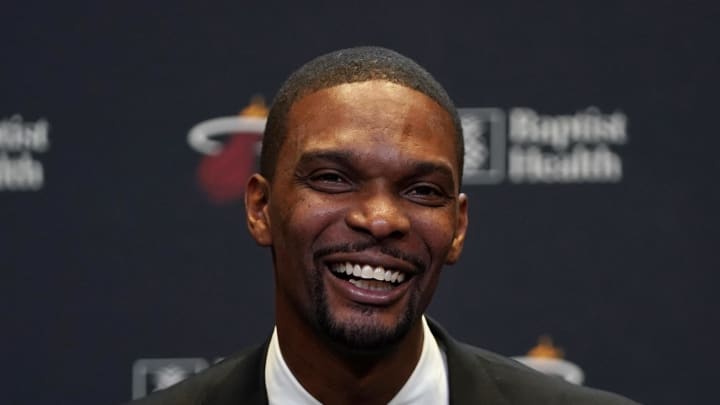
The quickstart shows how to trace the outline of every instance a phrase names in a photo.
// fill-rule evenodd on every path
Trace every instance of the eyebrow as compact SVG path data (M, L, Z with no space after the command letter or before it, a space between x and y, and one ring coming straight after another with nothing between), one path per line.
M409 164L415 168L416 175L422 176L427 175L433 173L439 173L452 179L453 179L453 173L451 169L446 165L432 162L424 161L418 161L410 160Z
M347 167L354 160L354 154L346 151L326 151L320 150L318 151L309 151L302 154L298 162L297 166L301 166L306 165L314 161L321 160L330 161Z
M355 162L362 162L362 157L357 154L348 151L336 150L319 150L317 151L308 151L302 154L298 162L298 166L303 166L318 160L330 161L339 165L352 168L356 166ZM454 179L453 171L447 164L428 161L409 159L405 161L406 165L413 168L413 176L422 176L434 173L438 173L451 179Z

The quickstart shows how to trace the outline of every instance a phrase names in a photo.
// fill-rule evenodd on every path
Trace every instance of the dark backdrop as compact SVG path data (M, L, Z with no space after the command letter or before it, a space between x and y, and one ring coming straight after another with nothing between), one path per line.
M558 2L374 2L276 2L111 1L105 2L10 1L1 6L0 119L20 114L26 122L48 121L50 148L32 154L44 167L44 185L38 191L0 190L0 264L2 316L3 404L84 404L117 403L131 398L131 365L138 358L217 358L265 338L273 325L272 282L269 253L256 247L246 232L242 203L213 204L198 186L196 172L203 157L188 146L185 135L194 124L213 117L235 115L256 92L270 98L290 71L312 57L337 48L366 44L386 45L412 57L434 74L460 107L528 107L548 115L572 114L590 106L627 115L627 143L616 148L624 167L620 182L601 183L469 185L471 227L463 260L446 270L430 313L457 337L507 355L524 354L542 333L550 333L569 359L586 371L586 383L653 404L712 403L715 397L718 308L718 172L718 6L713 2L648 1Z

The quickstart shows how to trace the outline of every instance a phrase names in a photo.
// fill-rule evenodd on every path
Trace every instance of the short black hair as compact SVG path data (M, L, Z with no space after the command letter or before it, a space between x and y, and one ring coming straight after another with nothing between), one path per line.
M287 116L293 104L304 96L319 90L343 84L376 80L384 80L401 85L420 92L431 98L451 115L455 127L456 147L460 181L462 177L464 154L464 143L461 123L456 108L444 89L425 69L409 58L387 48L366 46L339 50L318 57L306 63L289 76L276 95L270 109L263 138L260 162L260 171L263 176L272 181L277 161L278 154L285 139Z

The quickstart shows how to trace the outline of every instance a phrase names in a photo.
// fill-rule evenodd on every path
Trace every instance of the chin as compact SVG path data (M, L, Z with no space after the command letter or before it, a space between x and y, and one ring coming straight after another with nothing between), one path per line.
M315 318L319 332L325 335L330 341L347 350L368 352L382 351L395 346L403 340L421 314L418 313L415 297L410 297L406 308L399 314L384 314L384 309L365 305L358 305L353 308L346 308L341 315L329 307L325 290L321 287L315 296Z

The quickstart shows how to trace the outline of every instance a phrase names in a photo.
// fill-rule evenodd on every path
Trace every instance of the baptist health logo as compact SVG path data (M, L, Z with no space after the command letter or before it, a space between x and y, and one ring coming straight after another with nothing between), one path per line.
M623 176L622 159L614 149L627 143L627 118L621 111L605 114L595 107L589 107L568 115L542 115L530 108L515 107L506 112L497 108L459 108L463 128L466 151L464 169L464 184L496 184L505 181L512 183L619 183Z
M48 137L49 125L47 121L43 119L35 121L24 121L21 115L16 114L8 118L0 119L0 191L37 191L43 187L45 177L42 163L34 158L35 154L47 152L49 145Z

